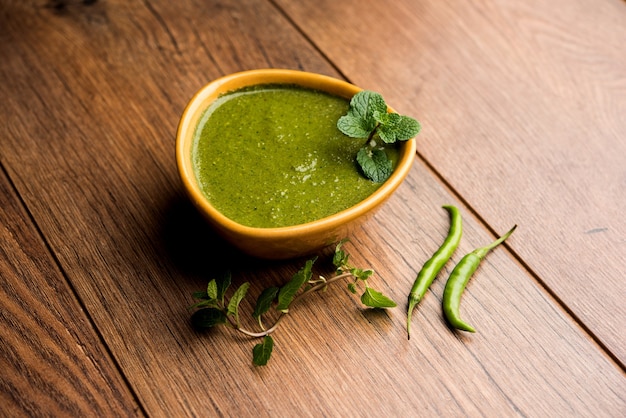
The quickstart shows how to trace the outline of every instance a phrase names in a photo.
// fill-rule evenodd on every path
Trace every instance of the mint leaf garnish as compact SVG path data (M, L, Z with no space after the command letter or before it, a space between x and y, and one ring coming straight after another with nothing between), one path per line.
M235 321L238 326L239 324L239 307L240 303L245 297L250 286L249 282L245 282L237 289L231 298L228 304L227 309L227 314L235 317Z
M377 120L379 121L378 132L379 137L386 143L393 143L397 141L405 141L416 136L419 132L421 128L419 123L414 119L394 113L389 113L385 114L377 114Z
M227 291L231 284L231 273L227 271L219 281L216 281L217 287L217 294L216 298L223 304L226 291Z
M312 267L316 257L306 262L303 268L298 271L289 282L281 287L272 286L262 291L258 298L252 316L258 320L260 331L252 331L242 327L239 318L239 305L246 296L250 287L248 282L241 285L229 299L224 295L231 281L230 274L226 275L223 280L211 280L207 286L208 291L198 291L193 293L194 298L201 300L190 307L197 310L191 316L192 325L198 329L210 328L224 324L248 336L263 339L253 347L253 364L261 366L266 365L270 358L274 347L274 340L270 335L277 329L281 320L287 315L295 302L311 293L325 290L330 283L344 279L353 278L352 282L348 283L349 292L358 293L358 284L366 287L361 299L365 306L375 308L396 307L395 302L368 286L368 281L374 273L371 269L356 268L348 263L349 256L341 247L348 240L342 240L336 245L333 261L336 271L334 276L328 279L322 276L312 280ZM269 328L264 326L262 318L273 320Z
M390 308L398 306L395 302L381 293L367 286L365 290L361 297L361 301L364 305L375 308Z
M208 295L206 291L194 291L192 295L193 298L196 299L208 300L209 299Z
M278 294L279 288L277 287L271 287L263 290L257 299L256 305L253 314L252 314L254 318L259 319L259 317L269 311L273 302Z
M268 335L264 336L264 337L262 342L254 346L253 351L253 363L258 366L265 366L270 358L273 350L274 343L272 337Z
M421 124L416 120L410 117L401 114L398 122L395 127L395 133L397 141L405 141L413 138L418 135L421 130Z
M338 121L337 125L341 132L351 137L358 138L368 138L373 128L364 120L358 117L353 116L349 112L349 114L342 116Z
M359 149L357 156L357 161L362 171L366 177L375 182L384 182L391 174L393 170L392 163L388 158L386 153L380 149L373 149L366 147Z
M374 116L375 112L387 112L387 106L384 100L380 94L370 91L365 90L356 94L351 100L349 109L347 115L341 117L338 121L338 128L345 134L351 137L358 138L368 138L375 129L378 123Z
M374 137L378 136L385 144L392 144L398 141L406 141L416 136L419 132L421 127L418 121L410 117L389 112L386 103L380 94L367 90L363 90L354 95L350 102L347 114L339 118L337 125L338 129L347 136L355 138L367 138L366 146L357 153L357 160L365 177L375 182L384 182L391 174L393 170L392 163L384 153L374 151L375 144ZM367 153L363 149L370 149Z
M227 319L225 312L223 310L216 308L205 308L195 311L192 316L191 321L193 326L198 329L209 328L222 324L226 323Z
M213 279L208 283L207 288L207 296L209 299L216 300L218 299L218 296L217 283L215 279Z
M296 294L304 284L310 280L312 274L311 270L314 260L308 260L305 266L293 276L291 281L284 285L280 290L278 294L278 305L276 309L284 313L288 313L289 306L293 300Z
M357 288L355 283L348 283L348 289L351 293L356 294L357 292Z
M333 265L340 271L342 267L348 264L349 254L345 252L342 248L343 244L349 240L344 238L336 244L335 251L333 257Z

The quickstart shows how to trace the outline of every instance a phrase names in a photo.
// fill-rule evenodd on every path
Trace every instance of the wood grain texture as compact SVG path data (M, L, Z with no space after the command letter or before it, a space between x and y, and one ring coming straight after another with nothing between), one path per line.
M88 416L94 414L100 416L141 416L142 412L74 296L33 226L25 221L28 217L4 175L0 172L0 274L0 367L2 371L0 379L0 416Z
M333 58L330 64L271 2L259 0L207 2L129 1L65 2L63 7L44 7L38 2L3 2L0 17L0 93L11 100L0 101L2 163L82 303L146 413L153 416L394 416L419 414L451 416L622 416L626 408L626 380L622 371L507 251L524 243L522 233L490 255L467 290L462 307L464 317L478 329L476 336L450 332L441 316L440 300L448 265L414 315L413 337L407 342L403 302L419 267L440 243L447 229L447 216L441 205L454 202L463 209L466 234L454 262L465 252L494 238L421 160L414 167L407 181L372 221L356 232L347 248L355 265L374 268L377 273L371 284L401 303L399 308L385 312L364 310L341 283L300 303L275 333L276 349L269 368L251 366L252 341L225 329L198 334L189 325L191 293L206 286L207 280L229 268L236 284L251 280L251 295L286 280L301 267L302 260L280 263L247 259L222 243L198 216L182 193L174 162L174 138L177 120L186 102L201 85L220 75L248 68L275 67L296 68L337 76L335 62L342 71L353 70L349 63ZM316 264L316 274L332 274L327 252ZM506 215L504 229L515 217ZM76 307L61 300L70 311ZM34 402L46 402L42 394Z
M418 142L418 151L493 230L503 232L513 220L520 224L514 251L540 280L623 365L626 361L626 347L623 329L626 307L623 302L626 291L626 223L622 220L626 207L626 66L626 4L620 0L532 1L519 2L507 0L441 4L437 1L401 0L384 9L375 1L310 2L276 1L303 31L355 83L382 92L397 110L416 116L425 126Z

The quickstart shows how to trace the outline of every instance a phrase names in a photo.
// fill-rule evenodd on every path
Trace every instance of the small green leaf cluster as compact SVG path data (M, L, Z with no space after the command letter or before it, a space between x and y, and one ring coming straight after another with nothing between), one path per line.
M413 118L388 111L388 107L383 98L380 94L367 90L363 90L354 95L351 100L347 114L339 118L337 125L338 129L347 136L355 138L367 138L366 144L357 152L357 161L365 177L375 182L384 182L391 174L393 170L392 164L382 146L377 146L376 138L380 138L384 144L392 144L398 141L406 141L416 136L422 130L419 122Z
M247 281L239 286L228 299L226 294L232 282L230 273L225 274L220 280L212 279L208 284L206 290L193 293L193 298L199 300L189 308L195 310L191 318L192 325L198 329L211 328L220 325L226 325L249 336L263 339L253 347L253 363L259 366L266 365L273 351L274 341L271 335L277 328L282 318L289 313L293 304L302 297L315 291L327 289L328 284L341 279L352 277L354 281L347 285L352 293L356 293L360 283L365 289L360 299L365 306L373 308L389 308L397 306L395 302L369 286L367 281L373 274L373 270L364 270L351 266L348 262L349 256L341 247L347 240L343 240L337 244L333 258L333 263L336 268L336 275L329 279L320 276L316 279L312 278L312 269L317 257L307 261L303 267L284 285L268 287L259 294L252 315L258 323L260 331L251 331L242 327L239 317L240 305L247 295L250 285ZM274 313L272 326L266 326L265 319L270 313Z
M358 293L357 286L361 282L365 289L361 296L361 302L366 306L373 308L392 308L398 306L395 302L380 292L375 290L368 285L368 280L374 273L372 269L365 270L353 267L349 263L349 255L342 250L342 246L347 240L342 240L337 244L333 259L333 263L337 269L337 274L340 275L348 273L353 277L354 281L348 284L348 289L354 294Z

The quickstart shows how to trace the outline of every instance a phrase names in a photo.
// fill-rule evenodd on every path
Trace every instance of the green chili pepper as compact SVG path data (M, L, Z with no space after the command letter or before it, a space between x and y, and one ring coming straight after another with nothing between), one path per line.
M418 274L408 297L407 332L408 337L410 340L410 327L412 312L417 304L421 301L431 284L447 261L448 261L459 244L462 234L462 222L460 214L456 207L448 205L442 207L450 213L450 226L448 234L442 245L424 265Z
M477 269L480 263L490 251L506 240L513 232L518 225L515 225L505 234L489 245L474 250L463 257L455 267L448 278L444 291L443 298L443 309L444 315L448 323L454 328L470 332L475 332L475 329L470 325L464 322L460 317L459 311L461 298L463 292L472 275Z

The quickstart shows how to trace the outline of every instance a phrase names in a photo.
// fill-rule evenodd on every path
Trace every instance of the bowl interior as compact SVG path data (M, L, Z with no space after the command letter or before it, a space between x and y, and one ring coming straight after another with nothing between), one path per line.
M284 227L270 228L259 228L242 225L226 217L215 208L202 193L193 170L191 154L195 130L203 113L212 102L224 93L251 85L280 83L297 85L327 92L348 99L362 89L347 82L323 75L291 70L269 69L247 71L224 76L204 86L191 100L184 111L178 127L176 149L178 169L185 188L192 201L214 226L231 241L238 238L271 240L275 239L292 240L298 237L333 230L362 216L378 206L397 188L407 175L415 156L415 139L401 143L399 158L392 176L371 195L357 205L327 217L309 223Z

